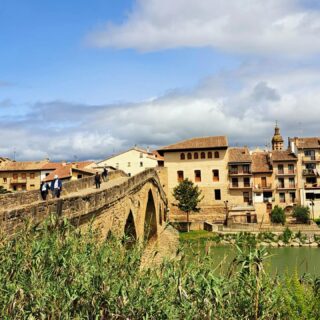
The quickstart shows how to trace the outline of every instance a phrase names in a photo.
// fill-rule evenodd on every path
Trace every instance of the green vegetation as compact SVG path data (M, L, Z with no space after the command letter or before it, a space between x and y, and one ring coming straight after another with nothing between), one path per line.
M199 212L200 208L199 209L198 204L202 201L203 197L199 197L201 196L201 191L200 191L198 186L196 185L191 181L187 179L185 179L182 181L174 188L173 193L174 198L178 201L177 205L180 210L186 213L187 217L187 230L189 233L189 213L192 212Z
M284 209L278 206L275 206L271 213L271 222L274 223L278 223L284 225L286 220L286 218L285 214Z
M289 243L293 235L293 232L287 227L283 232L282 237L281 235L281 239L282 239L284 243Z
M0 195L2 194L6 194L11 192L7 190L2 186L0 186Z
M295 206L293 210L293 217L297 219L295 220L299 223L305 223L303 224L309 223L310 219L310 211L309 207L303 206Z
M317 225L320 226L320 218L318 218L314 220Z
M264 272L264 262L269 257L265 249L257 249L253 245L251 235L243 234L238 236L237 255L226 274L217 276L213 269L214 255L204 255L191 261L185 259L182 248L179 255L181 259L163 264L152 269L140 269L141 247L137 245L128 250L121 239L109 239L104 242L98 241L98 235L90 230L86 233L80 233L64 221L60 222L53 217L43 226L27 227L12 240L1 238L0 243L0 319L213 319L217 320L228 319L320 319L320 279L303 278L299 279L297 275L291 275L283 281L269 276ZM246 246L246 241L252 245Z

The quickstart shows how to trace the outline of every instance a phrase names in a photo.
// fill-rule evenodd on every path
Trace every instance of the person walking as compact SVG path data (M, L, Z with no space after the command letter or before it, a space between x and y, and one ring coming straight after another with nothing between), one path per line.
M99 189L101 184L101 178L99 173L97 171L94 178L96 188Z
M55 174L54 179L51 183L51 190L54 198L60 198L60 196L62 189L62 183L57 174L56 176Z
M103 181L106 182L107 181L108 171L105 167L104 167L102 175Z
M40 187L40 191L42 199L45 201L47 197L49 191L49 187L48 183L42 180Z

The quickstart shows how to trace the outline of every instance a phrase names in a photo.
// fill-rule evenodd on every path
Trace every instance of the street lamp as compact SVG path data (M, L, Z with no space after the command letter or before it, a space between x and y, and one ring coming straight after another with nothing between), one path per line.
M226 227L228 224L229 213L228 206L228 200L224 201L224 202L226 214L225 223L224 223Z
M312 218L314 221L314 201L312 198L310 201L310 204L312 208Z

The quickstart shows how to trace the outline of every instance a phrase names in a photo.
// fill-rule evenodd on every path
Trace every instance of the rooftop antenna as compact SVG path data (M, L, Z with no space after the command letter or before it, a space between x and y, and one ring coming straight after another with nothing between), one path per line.
M298 122L298 124L301 138L303 135L303 129L302 122Z
M16 161L16 149L14 146L13 155L13 161Z

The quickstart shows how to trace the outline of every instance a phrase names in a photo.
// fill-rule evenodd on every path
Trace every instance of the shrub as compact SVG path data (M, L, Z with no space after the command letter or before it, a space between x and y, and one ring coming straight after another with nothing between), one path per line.
M317 225L320 226L320 218L318 218L314 220Z
M289 242L291 239L293 235L293 232L287 227L284 231L282 235L282 240L283 238L284 243L289 243Z
M271 213L271 222L274 223L281 223L283 225L285 224L286 218L285 214L284 209L278 206L275 206Z
M308 223L310 220L310 211L309 207L303 206L295 206L293 210L293 217L297 219L295 220L300 223Z

